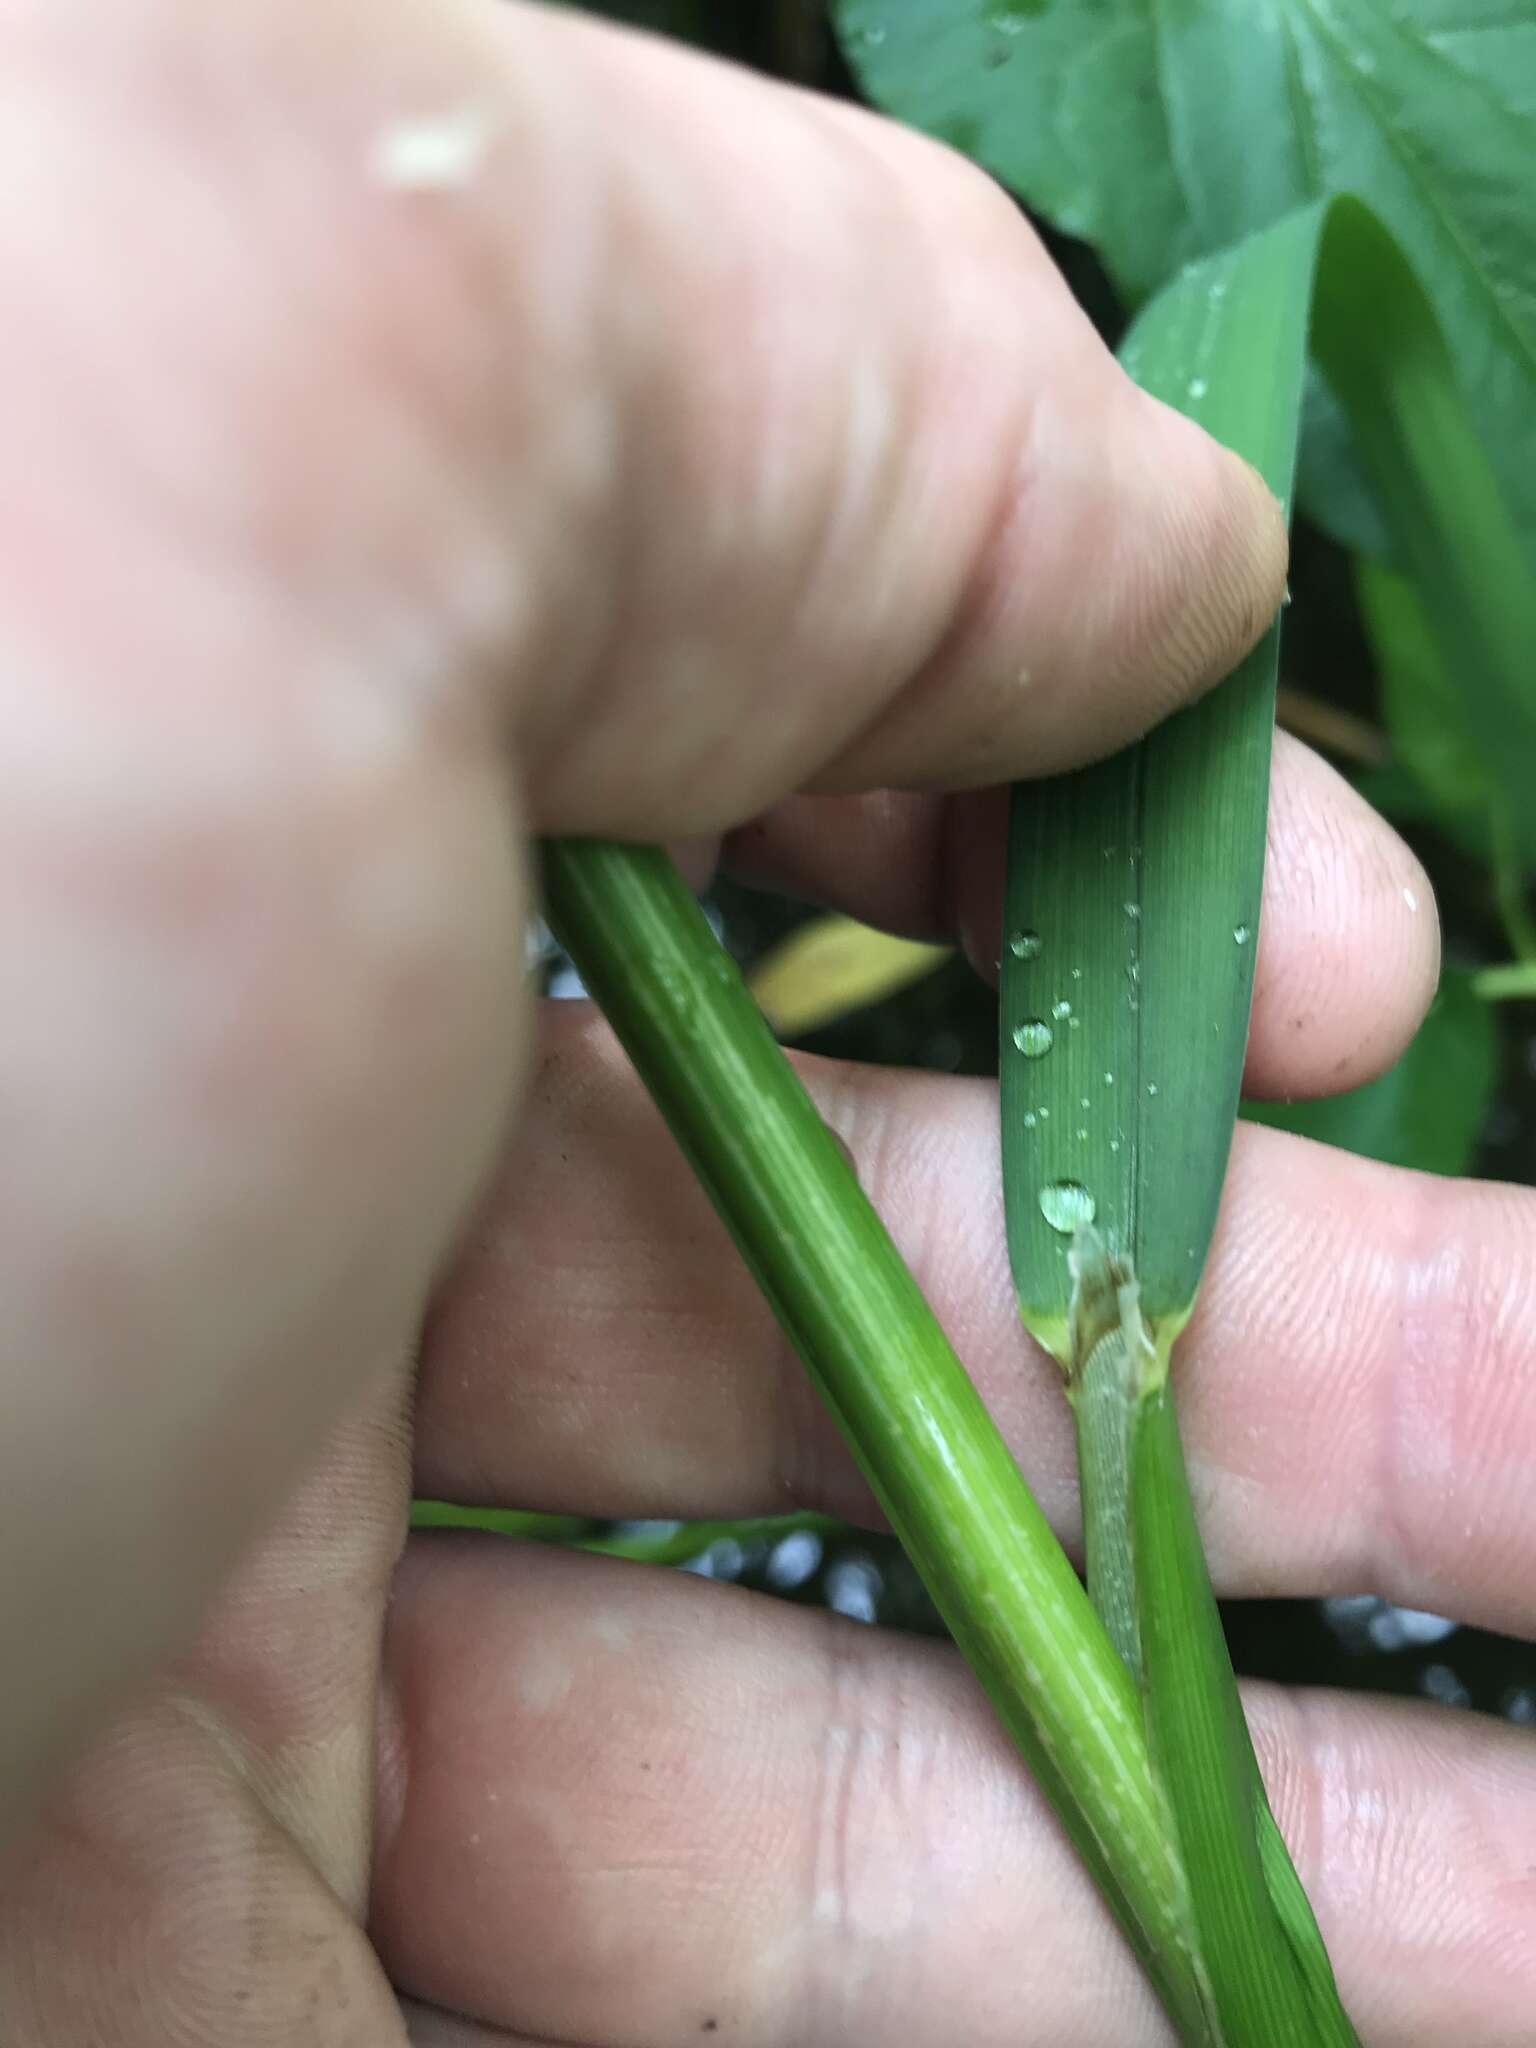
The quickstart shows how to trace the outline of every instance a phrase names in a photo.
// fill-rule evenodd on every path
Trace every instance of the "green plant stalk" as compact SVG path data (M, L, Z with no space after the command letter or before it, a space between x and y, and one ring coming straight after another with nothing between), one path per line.
M505 1509L470 1507L428 1500L415 1500L410 1515L412 1529L464 1529L656 1566L674 1567L695 1559L722 1537L743 1543L771 1544L794 1532L810 1532L828 1538L846 1534L846 1525L834 1517L811 1513L793 1513L780 1516L662 1523L638 1530L610 1533L601 1518L566 1516Z
M1495 808L1491 821L1492 871L1496 902L1505 931L1517 960L1525 964L1536 963L1536 922L1532 918L1527 898L1526 878L1528 865L1520 839L1511 826L1504 808L1501 804Z
M1177 1827L1187 1869L1198 1874L1197 1918L1223 2029L1229 2042L1261 2048L1358 2048L1357 2036L1339 2001L1326 1949L1271 1813L1235 1684L1195 1520L1164 1360L1139 1392L1131 1428L1131 1499L1149 1737Z
M1251 1745L1196 1527L1168 1381L1169 1361L1183 1319L1161 1328L1142 1318L1139 1287L1128 1262L1110 1255L1091 1226L1083 1225L1072 1242L1067 1388L1077 1430L1090 1596L1141 1691L1154 1768L1186 1870L1199 1937L1200 1957L1222 2041L1238 2048L1356 2048L1356 2038L1338 1999L1325 1947L1272 1816Z
M658 850L571 839L543 845L544 899L551 924L627 1051L846 1436L880 1503L1012 1737L1049 1797L1186 2041L1213 2041L1195 1961L1181 1864L1153 1776L1135 1688L989 1415L834 1139L668 858Z
M1478 971L1471 980L1474 992L1483 1002L1536 1000L1536 960L1518 960L1488 967Z

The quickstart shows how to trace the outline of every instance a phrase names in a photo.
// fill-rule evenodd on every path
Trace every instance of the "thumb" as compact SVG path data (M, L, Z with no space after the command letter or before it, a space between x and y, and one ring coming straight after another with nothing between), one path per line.
M992 182L947 150L855 110L833 107L638 36L510 11L497 23L497 77L517 139L465 199L508 275L548 278L555 262L528 252L548 236L584 247L537 302L508 286L520 325L505 338L524 432L506 443L538 505L572 505L578 461L604 478L558 541L580 573L548 564L514 682L539 827L653 836L726 827L796 787L965 786L1054 771L1117 748L1227 672L1271 618L1283 585L1285 542L1280 511L1257 476L1192 424L1136 389L1108 354L1020 213ZM570 420L580 410L598 447L575 447ZM571 220L603 225L572 238Z

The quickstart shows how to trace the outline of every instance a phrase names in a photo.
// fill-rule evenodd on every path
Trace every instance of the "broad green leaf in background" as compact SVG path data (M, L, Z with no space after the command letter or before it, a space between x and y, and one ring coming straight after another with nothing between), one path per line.
M1298 1134L1394 1165L1445 1175L1460 1175L1470 1169L1496 1080L1496 1030L1490 1007L1473 992L1469 975L1452 972L1446 974L1432 1009L1410 1047L1386 1073L1365 1086L1334 1097L1286 1104L1248 1104L1243 1111L1247 1120Z
M1315 199L1346 190L1366 199L1396 235L1442 319L1481 430L1523 531L1536 539L1536 464L1529 459L1531 420L1536 417L1536 23L1524 0L1113 0L836 0L844 47L865 90L878 104L972 153L1052 223L1093 243L1122 292L1134 303L1192 256L1226 245ZM1303 490L1314 514L1361 545L1379 541L1331 404L1321 407L1302 462Z
M1357 594L1378 658L1380 711L1392 743L1392 764L1361 779L1361 792L1384 813L1402 822L1428 822L1490 871L1494 895L1514 952L1523 960L1536 959L1536 928L1526 903L1526 876L1533 862L1530 835L1522 820L1531 814L1531 799L1492 773L1486 750L1479 747L1471 715L1479 698L1478 679L1455 669L1434 633L1416 585L1386 565L1363 558L1357 564Z
M1432 813L1479 853L1487 853L1489 813L1494 801L1492 780L1467 726L1461 692L1433 639L1418 593L1405 577L1383 564L1362 559L1357 566L1357 592L1379 663L1380 714L1390 739L1394 760L1408 771L1431 800Z

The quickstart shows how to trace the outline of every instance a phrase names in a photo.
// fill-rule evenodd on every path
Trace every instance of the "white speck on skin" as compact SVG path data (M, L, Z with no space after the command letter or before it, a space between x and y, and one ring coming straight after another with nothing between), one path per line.
M465 187L479 169L493 140L496 125L486 108L470 105L393 122L376 136L370 155L370 170L377 182L400 191L449 191Z
M617 1650L627 1649L634 1639L634 1623L626 1614L616 1611L600 1611L591 1616L587 1624L590 1634L607 1647Z
M567 1660L549 1647L533 1646L520 1662L515 1675L519 1704L531 1715L542 1715L560 1706L572 1690L575 1680L575 1672Z
M1401 893L1404 901L1410 912L1417 914L1418 908L1418 900L1415 892L1410 886L1404 886Z

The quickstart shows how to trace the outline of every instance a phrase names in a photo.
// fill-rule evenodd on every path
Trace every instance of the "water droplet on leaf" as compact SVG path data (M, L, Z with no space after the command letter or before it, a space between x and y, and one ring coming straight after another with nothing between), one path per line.
M1039 1198L1041 1212L1048 1224L1060 1234L1072 1235L1079 1227L1093 1223L1096 1215L1096 1204L1093 1196L1081 1183L1070 1180L1058 1180L1041 1187Z
M1031 1059L1042 1057L1049 1051L1053 1042L1053 1035L1050 1025L1040 1018L1028 1019L1016 1026L1013 1035L1014 1042L1019 1051Z

